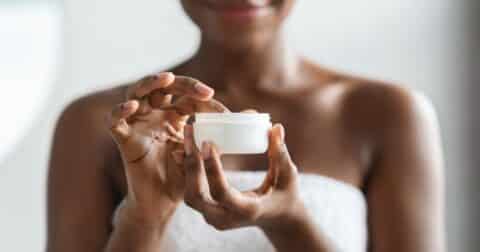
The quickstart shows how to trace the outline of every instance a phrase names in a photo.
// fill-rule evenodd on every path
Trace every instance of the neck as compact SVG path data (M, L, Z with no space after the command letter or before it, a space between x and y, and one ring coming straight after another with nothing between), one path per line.
M258 86L267 88L291 83L297 67L298 59L292 52L287 49L284 40L279 36L266 43L252 47L241 49L235 49L227 48L214 42L202 38L198 51L187 64L187 72L193 76L204 81L215 88L220 89L225 88L229 85L241 85Z

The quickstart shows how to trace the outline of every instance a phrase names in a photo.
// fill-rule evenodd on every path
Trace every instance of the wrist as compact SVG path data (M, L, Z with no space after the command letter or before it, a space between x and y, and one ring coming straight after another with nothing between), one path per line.
M173 215L178 205L177 203L173 203L163 204L158 207L148 207L137 204L126 198L119 206L116 211L113 222L114 226L118 225L120 223L126 223L132 225L142 226L147 227L162 227L166 225Z
M274 246L278 252L291 251L313 251L317 252L324 251L336 251L328 239L318 228L313 221L304 205L302 204L291 209L295 209L295 210L283 216L283 218L279 218L276 222L272 222L268 225L261 226L262 231Z
M272 216L263 218L263 220L259 222L259 226L262 230L266 231L275 230L284 230L290 229L295 226L301 225L304 223L309 221L309 217L308 212L302 200L294 200L289 203L281 212Z

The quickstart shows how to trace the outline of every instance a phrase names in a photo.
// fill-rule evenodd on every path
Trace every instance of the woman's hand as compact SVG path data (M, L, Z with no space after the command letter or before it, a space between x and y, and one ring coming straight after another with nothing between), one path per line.
M188 205L201 213L209 224L220 230L232 229L247 226L258 226L262 228L277 227L281 221L294 218L299 213L298 209L303 209L303 204L299 198L298 187L298 174L296 166L291 159L284 141L284 128L280 125L276 125L269 131L269 148L268 152L269 164L269 169L265 179L260 187L251 191L241 192L232 187L228 183L223 170L219 152L212 143L203 143L202 150L198 150L193 141L193 133L190 126L185 126L185 151L186 157L184 161L186 176L186 184L185 201Z
M207 223L220 230L225 230L248 226L256 226L261 228L278 252L297 251L315 252L326 251L337 251L332 245L326 236L316 226L311 219L299 195L298 180L298 171L291 159L284 141L284 130L282 126L277 124L269 131L269 148L268 152L269 166L267 176L260 187L251 191L241 192L228 185L222 166L219 153L212 143L203 143L201 152L197 149L193 141L193 132L190 126L185 126L185 155L184 164L186 176L185 202L203 215Z
M108 118L108 124L112 136L117 144L123 160L128 187L128 193L121 208L127 208L135 213L135 217L145 219L150 223L155 219L161 220L172 213L178 203L183 197L185 179L181 167L176 166L172 160L173 156L181 152L183 139L182 128L191 113L202 111L210 111L223 112L227 109L218 102L212 99L214 90L199 81L186 77L175 76L170 73L162 73L157 75L146 77L130 88L127 93L127 102L117 105L113 110ZM172 95L178 96L174 103L172 101Z

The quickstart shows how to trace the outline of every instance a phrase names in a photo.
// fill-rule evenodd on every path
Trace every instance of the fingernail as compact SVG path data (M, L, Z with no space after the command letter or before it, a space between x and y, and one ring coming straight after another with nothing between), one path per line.
M211 145L209 143L205 142L203 142L202 145L202 156L204 160L210 159L211 155Z
M252 114L253 113L254 114L259 112L253 109L247 109L249 110L245 110L240 113L251 113Z
M155 76L159 79L168 79L174 77L173 73L169 72L162 72L164 73L160 73Z
M127 102L126 102L122 104L121 105L121 110L126 111L127 111L133 108L134 106L134 102L130 101L129 101Z
M169 72L165 72L167 73L161 73L157 74L157 77L155 81L158 81L161 87L164 87L170 85L175 80L175 76L171 73Z
M208 96L213 94L213 89L201 83L196 83L194 87L197 93L198 93L202 95Z

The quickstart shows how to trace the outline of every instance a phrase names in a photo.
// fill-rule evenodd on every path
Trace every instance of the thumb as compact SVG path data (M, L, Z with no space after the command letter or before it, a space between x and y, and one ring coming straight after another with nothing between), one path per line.
M271 128L269 135L269 148L268 152L269 158L269 164L270 168L276 170L277 178L276 188L284 188L288 186L296 180L298 171L296 166L291 159L291 158L284 140L285 138L285 131L284 127L280 124L276 124Z

